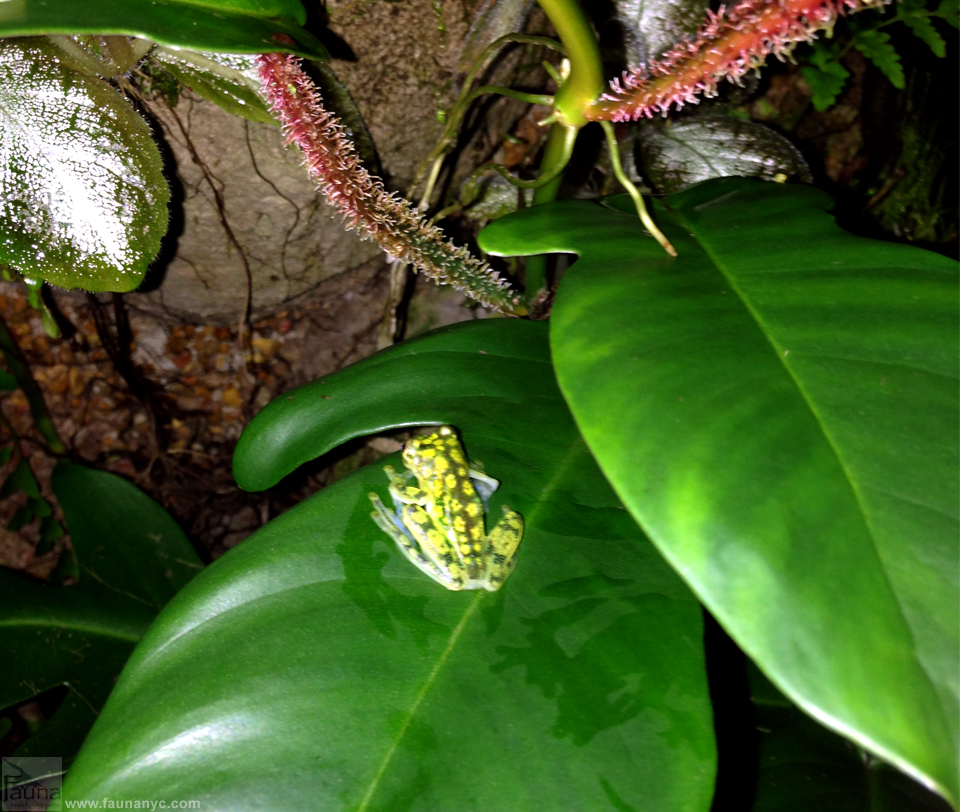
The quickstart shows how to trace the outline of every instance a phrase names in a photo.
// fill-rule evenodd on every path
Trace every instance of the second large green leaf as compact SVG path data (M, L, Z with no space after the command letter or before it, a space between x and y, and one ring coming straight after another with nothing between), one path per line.
M576 253L582 257L561 281L552 318L551 346L559 383L590 448L624 502L661 550L741 646L786 694L816 719L957 800L958 674L957 294L955 262L919 249L857 238L839 229L826 211L832 202L816 189L722 178L669 197L655 214L680 255L668 259L632 215L580 201L533 209L488 227L480 244L501 254Z
M20 38L0 42L0 189L4 198L0 218L0 262L26 277L68 288L82 288L88 291L128 291L137 287L157 252L168 223L169 189L162 173L161 156L146 123L120 93L99 77L77 73L64 63L50 42L41 38Z
M231 53L250 53L286 51L313 58L326 58L326 51L321 43L301 26L307 18L300 0L104 0L91 3L80 0L9 0L0 4L0 37L55 34L114 34L146 37L167 46Z
M199 798L204 809L431 810L707 810L713 789L714 743L704 669L700 606L619 504L587 451L556 387L548 357L545 324L500 320L460 325L412 341L278 398L254 419L236 453L236 476L246 487L259 487L346 439L391 426L446 422L459 428L468 454L503 482L490 507L495 516L504 502L523 513L526 525L517 569L497 594L448 592L411 565L371 519L370 490L387 499L383 463L365 467L281 516L207 569L162 613L133 656L66 781L69 799Z

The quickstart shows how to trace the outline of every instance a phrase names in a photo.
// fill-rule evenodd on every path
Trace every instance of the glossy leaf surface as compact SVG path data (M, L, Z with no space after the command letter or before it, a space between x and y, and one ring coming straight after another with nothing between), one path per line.
M543 324L498 320L467 323L411 341L277 399L253 420L236 455L237 476L246 485L265 482L347 439L396 425L456 424L470 456L503 482L490 507L495 516L505 502L523 513L526 525L517 569L498 593L450 593L413 567L371 520L370 490L387 497L382 463L361 469L290 510L211 566L166 609L139 646L67 780L68 798L188 797L201 799L204 809L272 808L281 796L283 807L333 810L572 809L706 810L713 790L714 743L704 674L700 607L619 505L579 437L553 380Z
M812 178L808 167L799 151L789 140L761 124L724 115L714 114L685 119L667 126L656 123L645 123L639 130L643 175L659 192L672 193L710 178L735 176L756 177L771 181L780 173L790 180L810 182Z
M79 563L81 581L90 580L107 589L146 606L156 613L203 567L191 544L173 518L160 506L135 486L121 477L81 465L61 464L54 470L52 485L67 522L73 549Z
M22 755L49 755L73 758L135 644L159 610L202 566L183 533L167 513L136 487L114 475L77 465L63 464L55 469L52 484L64 514L80 569L79 583L69 587L50 587L0 569L0 639L8 662L0 672L0 708L21 702L60 684L71 689L58 710L17 752Z
M669 259L632 216L582 201L538 207L492 224L481 236L481 246L501 254L572 252L582 257L562 279L551 321L551 347L560 385L589 446L614 487L648 534L742 648L787 695L815 718L956 800L957 795L958 667L957 299L955 262L919 249L861 239L841 231L827 213L829 198L811 188L723 178L670 197L655 215L680 256Z
M256 65L256 57L245 55L226 55L206 54L157 46L150 53L150 60L159 64L180 82L193 90L203 98L213 102L229 113L241 116L253 122L276 124L275 120L259 93L260 85Z
M14 0L0 3L0 37L57 34L114 34L144 37L167 46L232 53L289 52L313 58L326 58L326 51L320 42L300 26L307 20L300 0L149 0L98 0L92 3L79 0Z
M614 0L613 6L614 18L621 28L627 65L649 64L653 60L661 58L665 51L686 40L694 40L711 4L705 0Z
M157 252L167 226L168 186L162 174L161 159L148 127L123 96L98 77L79 74L63 64L56 49L46 40L26 38L0 43L0 184L4 201L0 216L0 261L31 280L41 279L61 287L100 291L127 291L136 288Z

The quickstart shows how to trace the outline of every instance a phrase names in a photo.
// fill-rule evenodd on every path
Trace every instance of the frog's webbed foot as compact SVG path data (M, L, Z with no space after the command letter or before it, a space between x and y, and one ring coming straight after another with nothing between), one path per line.
M523 533L524 523L521 515L504 505L503 510L504 515L489 534L488 542L491 561L488 567L484 588L489 591L497 591L516 566L519 546Z

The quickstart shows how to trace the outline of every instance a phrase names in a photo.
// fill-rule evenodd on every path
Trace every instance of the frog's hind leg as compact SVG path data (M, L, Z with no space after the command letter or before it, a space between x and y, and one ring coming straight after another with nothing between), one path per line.
M499 589L512 572L517 562L519 546L523 533L524 523L521 515L503 505L504 515L490 533L488 539L490 561L484 581L484 588L489 591L495 591Z
M401 549L411 562L438 583L451 590L458 591L464 589L466 583L463 562L446 536L436 528L423 508L417 505L407 505L403 511L403 524L417 546L411 546L408 550L402 541L398 539Z
M403 523L402 518L395 512L389 511L376 493L370 493L369 497L375 509L371 515L377 526L393 539L401 553L415 566L445 588L459 592L463 587L463 582L456 579L450 574L424 555L410 531Z
M463 582L456 579L442 569L438 568L435 563L426 557L415 544L403 533L400 537L393 537L400 551L412 564L436 582L448 589L456 592L463 588Z

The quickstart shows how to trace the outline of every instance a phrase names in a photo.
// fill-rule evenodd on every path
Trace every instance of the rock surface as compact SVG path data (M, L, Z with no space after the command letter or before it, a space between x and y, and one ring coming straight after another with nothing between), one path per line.
M173 155L180 195L174 190L174 225L167 241L168 264L157 269L161 282L127 298L131 306L167 320L226 325L238 323L247 300L249 267L251 315L254 320L275 313L325 280L383 257L376 245L344 230L342 218L323 200L302 168L299 154L284 147L279 128L238 119L186 90L173 110L161 99L146 103ZM409 0L403 3L352 0L328 3L329 28L353 54L354 62L335 58L329 65L349 90L374 139L388 187L403 193L443 129L437 111L450 104L456 91L457 63L472 13L470 0ZM497 114L473 140L472 153L490 152L512 120L501 102ZM469 155L460 163L470 165Z
M172 151L182 195L174 195L174 206L182 206L182 231L175 238L175 254L162 272L162 282L156 290L129 296L130 305L158 316L206 324L235 324L241 319L249 291L245 266L249 269L252 319L261 318L316 287L321 282L381 256L377 246L344 229L342 217L324 201L301 166L299 155L285 147L279 128L230 116L212 103L184 94L174 110L159 100L150 109Z

